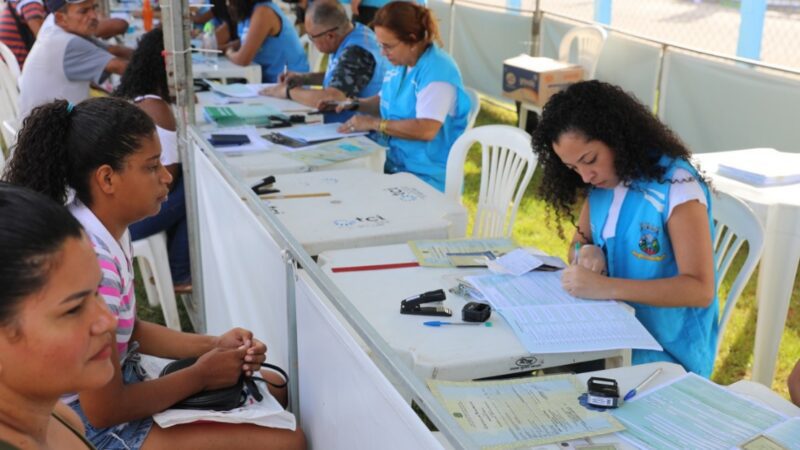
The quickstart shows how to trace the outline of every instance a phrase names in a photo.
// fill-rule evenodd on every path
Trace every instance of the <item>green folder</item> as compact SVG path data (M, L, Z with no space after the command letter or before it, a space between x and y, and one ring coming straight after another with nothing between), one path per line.
M269 126L271 122L268 116L277 115L282 115L279 111L269 106L261 104L231 104L233 105L213 106L204 106L204 114L207 120L212 121L221 126L235 126L244 125Z

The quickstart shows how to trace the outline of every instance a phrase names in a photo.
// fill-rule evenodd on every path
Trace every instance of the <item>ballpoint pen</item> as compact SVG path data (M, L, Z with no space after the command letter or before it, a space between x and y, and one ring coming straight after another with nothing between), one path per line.
M579 261L579 252L581 247L581 243L579 242L575 242L574 251L574 259L572 264L577 265Z
M482 325L486 327L492 327L492 322L456 322L434 321L426 321L422 325L433 327L438 327L450 325Z
M634 388L629 391L624 397L624 401L627 401L634 397L638 392L638 390L642 388L647 384L657 377L661 372L663 368L657 368L651 375L646 378Z

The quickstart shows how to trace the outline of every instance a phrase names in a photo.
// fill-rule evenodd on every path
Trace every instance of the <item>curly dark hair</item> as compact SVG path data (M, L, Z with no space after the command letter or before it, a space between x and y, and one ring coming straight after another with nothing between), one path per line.
M43 194L61 204L67 200L67 187L73 187L78 200L91 207L90 179L97 168L107 165L118 171L123 169L126 158L140 148L142 139L155 136L155 126L151 118L143 111L131 103L120 98L107 97L88 99L74 106L65 100L57 100L34 109L24 120L11 158L5 170L4 179L13 184L23 186Z
M678 137L640 102L617 86L594 80L577 83L554 95L544 107L541 120L533 135L533 149L544 172L538 192L548 205L548 212L553 208L558 218L569 217L574 224L572 209L580 197L584 196L590 187L578 174L566 166L555 153L553 145L564 133L577 133L590 141L601 141L614 152L614 167L619 180L629 186L634 180L659 180L664 176L666 168L657 164L662 155L689 160L691 153Z
M168 103L173 103L170 96L165 63L163 55L164 47L163 31L159 28L155 28L141 36L137 46L120 80L120 84L114 92L115 96L132 100L143 95L157 95Z

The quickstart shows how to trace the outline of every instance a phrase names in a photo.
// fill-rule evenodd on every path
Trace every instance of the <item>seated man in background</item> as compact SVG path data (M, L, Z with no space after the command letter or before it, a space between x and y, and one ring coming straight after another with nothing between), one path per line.
M789 376L787 382L789 393L792 401L795 405L800 406L800 361L799 359Z
M20 117L25 118L33 108L56 99L65 99L75 104L89 97L89 90L92 82L100 83L108 73L122 74L127 64L126 58L130 56L131 50L125 47L107 46L94 37L99 24L95 0L88 0L68 2L64 0L47 0L47 6L53 13L46 19L28 56L20 78Z
M305 19L305 28L313 44L319 51L330 55L326 72L308 73L287 73L279 78L280 83L264 90L262 94L280 98L288 98L308 106L316 107L323 101L339 101L351 97L365 98L377 95L380 91L387 63L381 53L374 32L362 24L351 24L343 7L339 1L315 1L307 11ZM352 111L337 113L331 111L324 114L325 122L343 122L353 115ZM322 85L324 89L307 89L302 85Z

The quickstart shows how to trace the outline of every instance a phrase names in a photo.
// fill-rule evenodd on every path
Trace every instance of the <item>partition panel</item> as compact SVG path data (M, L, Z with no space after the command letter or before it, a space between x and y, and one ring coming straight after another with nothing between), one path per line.
M530 51L532 36L532 13L510 14L504 10L456 2L452 19L459 25L454 28L453 56L461 71L465 84L486 94L498 98L502 96L502 65L504 60Z
M197 195L205 302L207 334L220 334L234 327L242 327L250 330L268 346L268 361L283 367L288 367L288 345L286 271L280 248L264 227L259 222L246 203L233 189L197 144L193 140L192 149L195 153L195 174L197 181Z
M730 62L697 56L670 49L665 54L659 105L659 115L688 145L692 151L700 153L745 148L756 148L767 147L789 152L800 152L800 128L796 125L800 112L800 78L792 78L736 65Z
M452 25L451 4L451 0L428 0L427 7L432 10L438 22L440 35L442 40L442 46L445 50L450 51L450 34Z
M636 97L650 109L654 110L657 100L657 87L662 55L662 50L661 46L625 36L614 32L610 32L600 57L596 72L596 79L611 83L619 86Z
M370 359L337 317L326 298L314 286L314 282L301 270L296 287L296 298L298 341L298 362L300 369L300 412L304 430L312 448L331 450L342 449L379 449L383 450L430 449L443 448L397 391Z

